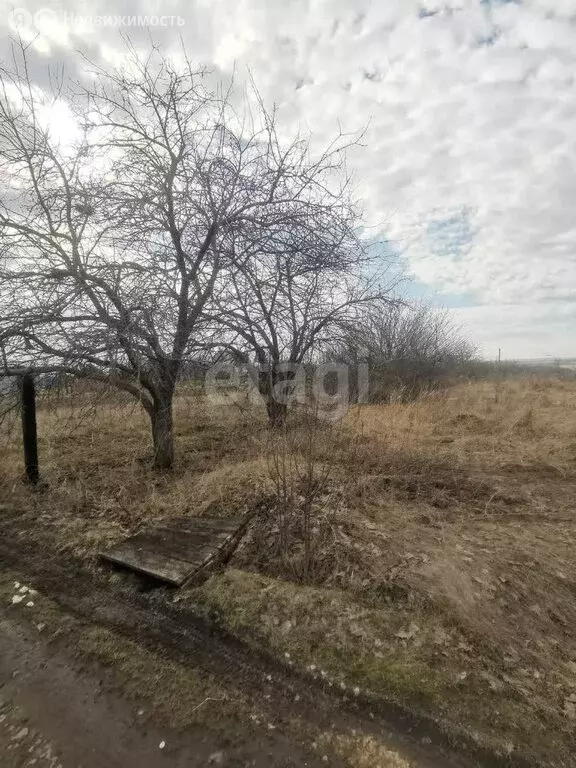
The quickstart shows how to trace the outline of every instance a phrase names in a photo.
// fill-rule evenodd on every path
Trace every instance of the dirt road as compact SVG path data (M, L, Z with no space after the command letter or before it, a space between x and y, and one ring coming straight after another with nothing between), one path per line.
M114 691L111 671L100 669L79 672L66 656L46 643L40 635L36 637L23 624L5 616L0 619L0 763L3 768L133 768L216 766L270 766L287 768L291 766L316 766L324 763L278 735L271 735L248 744L230 744L217 740L212 733L190 730L178 733L155 725L153 715Z

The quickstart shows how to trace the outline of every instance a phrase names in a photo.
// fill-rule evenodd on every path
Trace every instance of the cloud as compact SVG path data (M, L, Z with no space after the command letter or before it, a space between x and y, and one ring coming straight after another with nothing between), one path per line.
M81 76L82 65L73 48L80 47L107 59L119 52L117 29L107 28L67 29L63 12L97 15L172 14L182 17L183 27L125 28L139 45L147 46L150 34L169 50L182 35L190 56L243 80L249 67L267 104L277 103L286 132L308 127L323 142L334 135L339 123L345 131L369 125L364 148L355 150L350 159L369 221L387 232L414 275L434 292L471 296L478 306L466 314L485 343L495 344L503 322L511 324L510 340L519 355L545 353L558 340L561 326L566 353L576 353L568 330L574 327L574 313L563 311L576 297L576 226L572 204L576 197L576 0L373 0L267 0L113 3L102 0L96 3L46 3L56 13L57 23L36 41L38 79L45 79L46 62L64 60L72 73ZM528 329L529 318L537 318L538 333ZM27 3L29 13L45 6Z

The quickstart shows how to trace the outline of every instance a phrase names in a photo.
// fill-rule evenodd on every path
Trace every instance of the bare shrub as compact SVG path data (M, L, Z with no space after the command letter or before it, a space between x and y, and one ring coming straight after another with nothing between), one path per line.
M338 435L342 427L319 418L316 406L309 405L290 417L283 428L270 431L265 447L269 491L266 505L252 523L249 536L238 555L237 562L266 573L306 583L345 583L350 570L359 571L359 556L353 549L348 529L352 526L345 509L338 476L342 451Z
M319 564L317 560L322 541L330 534L332 512L323 502L330 482L332 467L325 460L320 444L328 439L331 427L319 420L318 415L311 409L306 409L295 427L285 427L281 432L270 435L268 460L269 470L275 493L275 502L273 513L278 531L278 554L284 566L290 561L290 568L300 580L307 581L312 580Z
M470 364L474 359L474 347L454 324L448 312L423 303L409 304L402 302L391 302L382 308L367 307L360 323L349 332L344 342L337 343L331 350L330 359L348 364L353 372L357 372L360 363L368 367L369 389L368 398L370 402L408 402L455 381L459 377L467 376ZM359 396L358 372L352 378L351 397L355 399Z

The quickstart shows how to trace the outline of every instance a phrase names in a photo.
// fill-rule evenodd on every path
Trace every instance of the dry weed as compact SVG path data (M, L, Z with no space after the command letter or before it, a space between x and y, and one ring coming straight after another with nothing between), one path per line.
M20 482L21 460L17 433L4 430L0 489L4 503L20 511L11 522L19 534L85 556L154 518L173 515L238 514L270 498L270 515L259 518L234 564L273 577L254 593L248 580L215 577L210 590L193 597L217 608L224 622L249 634L267 632L264 641L283 653L299 648L303 658L315 657L323 647L326 662L382 692L401 691L403 700L423 702L475 727L494 743L524 743L540 755L549 750L549 765L564 748L576 721L576 565L574 500L576 496L576 385L571 381L529 379L461 384L442 394L406 404L352 407L341 428L319 431L311 447L301 421L296 420L281 451L271 447L262 412L232 404L214 407L196 393L185 392L177 400L175 423L179 462L171 476L155 476L147 464L148 426L141 412L126 402L61 401L43 406L39 415L41 468L49 489L33 494ZM303 579L303 565L313 553L315 566L306 575L317 591L288 582ZM283 630L296 604L301 614L298 636ZM279 498L294 510L286 526ZM345 652L361 646L361 660ZM247 611L247 598L258 611ZM305 552L306 536L313 548Z

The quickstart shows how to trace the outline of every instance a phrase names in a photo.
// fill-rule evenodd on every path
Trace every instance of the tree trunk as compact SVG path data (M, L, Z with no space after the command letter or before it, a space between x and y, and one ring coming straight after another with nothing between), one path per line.
M267 395L267 399L266 403L269 425L275 428L280 428L284 426L286 421L288 407L286 402L278 402L273 393Z
M285 384L291 380L291 375L282 370L281 366L277 363L271 363L261 367L258 373L258 383L259 391L265 402L268 416L269 425L274 428L280 428L285 425L288 411L289 389L287 390Z
M169 469L173 466L174 456L173 421L172 412L172 397L162 402L156 404L150 413L154 451L154 467L157 469Z

